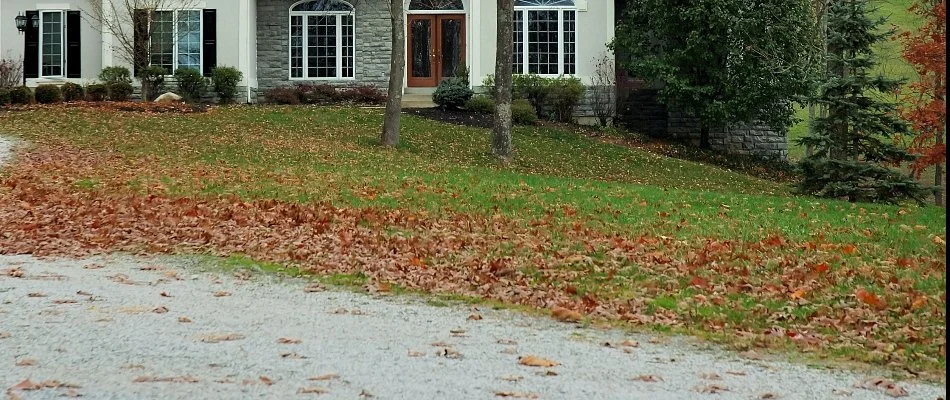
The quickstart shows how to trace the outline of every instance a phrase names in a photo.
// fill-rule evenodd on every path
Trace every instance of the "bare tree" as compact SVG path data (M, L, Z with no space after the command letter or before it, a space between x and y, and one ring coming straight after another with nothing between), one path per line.
M605 53L600 57L595 59L595 70L591 80L592 85L590 89L591 95L591 104L593 111L602 127L608 126L614 118L616 110L616 102L614 98L614 90L616 86L616 72L614 59L609 54Z
M387 104L381 140L383 147L394 147L398 144L401 125L402 93L406 59L406 41L404 27L404 7L403 0L390 0L389 6L392 29L391 40L391 61Z
M15 58L8 56L0 59L0 88L10 88L23 85L23 57Z
M496 94L495 95L496 107L494 119L494 132L492 144L493 154L505 163L510 162L512 155L512 116L513 46L513 17L514 11L513 0L497 0L497 35L495 81Z

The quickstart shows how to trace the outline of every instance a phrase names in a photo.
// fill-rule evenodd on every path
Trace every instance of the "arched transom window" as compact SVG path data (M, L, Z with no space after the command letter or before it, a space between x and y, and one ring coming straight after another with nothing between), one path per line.
M464 10L464 8L462 0L411 0L409 6L409 10Z
M290 79L355 79L355 15L353 5L341 0L314 0L295 3L290 9Z
M576 19L577 13L574 0L515 0L513 65L514 73L519 74L531 73L542 75L570 75L576 73Z

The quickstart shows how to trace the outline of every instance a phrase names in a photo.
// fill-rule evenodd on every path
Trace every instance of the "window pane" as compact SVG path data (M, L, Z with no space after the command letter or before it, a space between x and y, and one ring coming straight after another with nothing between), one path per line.
M564 26L563 31L564 53L563 57L564 69L563 74L576 74L576 13L573 11L564 11L563 14Z
M44 12L42 15L42 35L41 64L41 76L61 76L63 73L63 39L62 12Z
M177 58L177 68L190 68L201 71L201 15L200 11L194 10L177 11L177 41L178 45Z
M291 58L291 77L296 78L302 78L304 75L304 38L303 34L304 30L303 20L303 16L291 16L291 42L290 46Z
M556 6L567 7L571 7L575 6L575 0L516 0L514 5L517 7L552 7Z
M342 48L343 54L342 67L343 65L342 77L347 78L351 78L355 77L355 59L354 20L353 16L346 15L348 16L342 16L342 21L341 23L343 32L342 37Z
M559 74L558 67L559 62L558 45L558 10L528 10L528 38L527 42L528 60L528 73L547 74L555 75Z
M337 47L336 16L332 15L318 15L316 16L308 16L307 20L308 38L308 77L315 78L328 78L337 77Z
M159 66L164 68L168 74L172 74L174 67L174 27L174 11L156 11L153 16L151 37L150 44L150 64L154 66Z
M524 56L524 19L522 11L515 11L514 15L513 38L514 42L513 55L513 74L523 74L524 72L523 60Z

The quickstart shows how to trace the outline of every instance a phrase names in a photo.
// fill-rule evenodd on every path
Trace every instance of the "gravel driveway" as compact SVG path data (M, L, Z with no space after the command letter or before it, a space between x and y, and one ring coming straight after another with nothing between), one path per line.
M439 306L409 297L381 297L313 287L306 281L269 276L225 273L195 259L112 256L81 260L43 260L28 256L0 256L0 387L10 399L50 399L77 396L88 399L282 399L305 398L348 399L482 399L507 398L578 399L766 399L889 399L882 385L854 388L855 382L867 382L868 376L769 361L708 348L687 339L668 340L581 327L505 311L473 310L468 306ZM895 393L905 389L911 399L945 398L945 386L901 383ZM0 163L8 156L13 143L0 137Z

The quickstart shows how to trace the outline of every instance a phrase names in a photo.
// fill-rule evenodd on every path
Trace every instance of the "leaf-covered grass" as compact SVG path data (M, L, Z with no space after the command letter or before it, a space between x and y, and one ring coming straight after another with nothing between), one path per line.
M402 147L391 151L376 146L381 110L338 108L239 107L192 114L156 114L62 107L0 113L0 132L13 133L35 146L17 164L0 173L0 222L13 228L0 239L0 251L57 252L56 248L149 251L209 251L215 254L244 253L271 269L286 265L323 274L329 283L385 283L395 288L493 300L534 307L567 306L603 319L626 321L668 330L682 330L757 347L800 347L835 357L895 364L929 372L945 370L945 244L945 211L939 208L895 207L793 197L781 184L600 141L557 128L520 128L516 133L516 162L500 168L488 153L490 134L487 130L449 125L406 116ZM247 261L233 257L229 262L238 267ZM248 205L230 197L262 201Z

